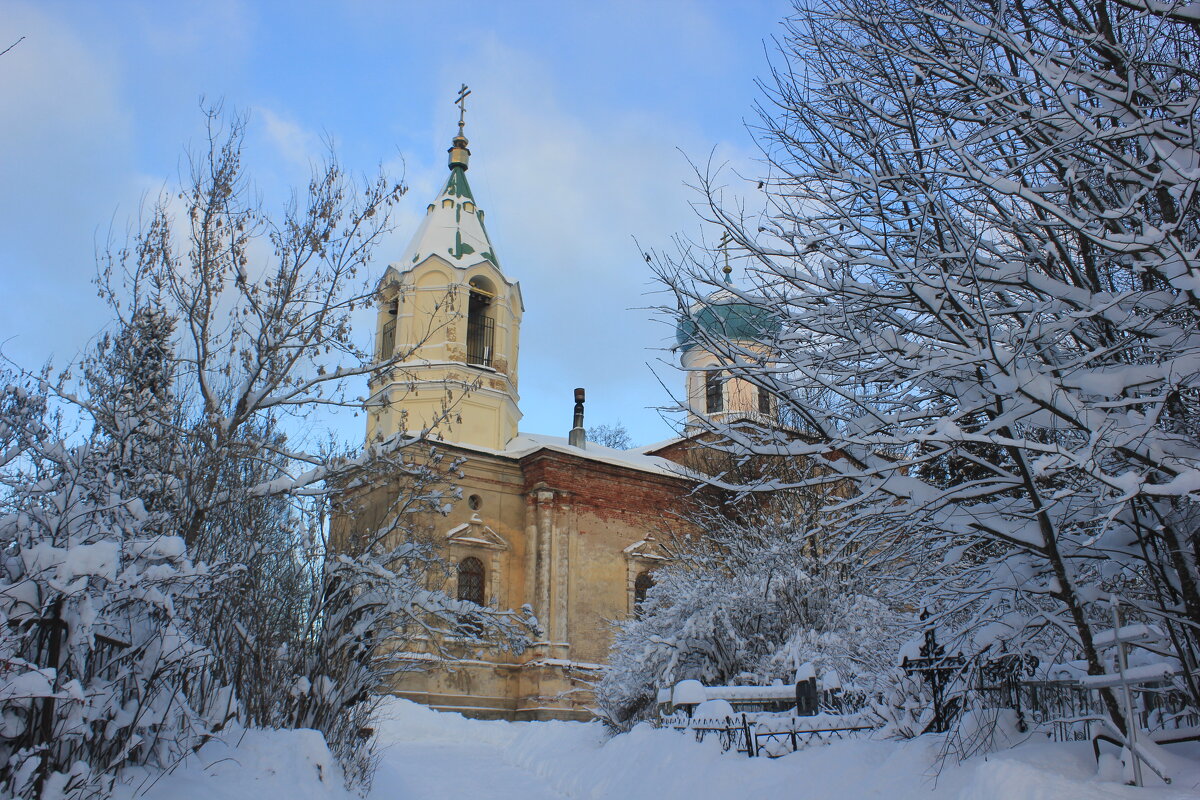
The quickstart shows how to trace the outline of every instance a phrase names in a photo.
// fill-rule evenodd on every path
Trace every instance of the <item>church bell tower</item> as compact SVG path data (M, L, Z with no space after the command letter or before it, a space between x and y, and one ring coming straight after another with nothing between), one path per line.
M440 193L426 208L426 215L399 262L391 263L377 287L376 359L397 359L395 364L372 377L367 405L367 443L404 431L415 432L432 427L435 439L501 451L516 434L520 415L517 382L519 328L524 309L519 285L503 273L484 225L484 212L477 205L466 176L470 153L464 131L463 108L468 89L464 86L459 96L460 115L458 132L449 149L449 175Z

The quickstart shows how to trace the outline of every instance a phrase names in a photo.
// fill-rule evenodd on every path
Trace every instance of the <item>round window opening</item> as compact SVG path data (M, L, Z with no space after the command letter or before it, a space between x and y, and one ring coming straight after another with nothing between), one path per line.
M482 498L476 494L471 494L468 499L468 505L473 510L477 510L481 508L482 504Z

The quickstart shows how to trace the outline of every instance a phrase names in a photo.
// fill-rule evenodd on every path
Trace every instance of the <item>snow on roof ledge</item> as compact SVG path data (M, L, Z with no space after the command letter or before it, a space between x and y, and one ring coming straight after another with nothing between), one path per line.
M519 432L501 451L472 444L453 442L447 443L464 449L511 458L520 459L541 450L548 450L574 456L583 459L650 473L685 479L695 479L695 474L678 464L667 459L646 454L639 449L623 450L610 448L588 441L586 449L575 447L564 437Z

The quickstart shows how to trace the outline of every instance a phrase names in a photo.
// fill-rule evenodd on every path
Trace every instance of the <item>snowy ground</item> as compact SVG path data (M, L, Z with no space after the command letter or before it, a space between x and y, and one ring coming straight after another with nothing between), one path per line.
M932 767L940 744L934 736L908 743L861 741L818 747L771 761L721 753L714 740L698 744L679 733L642 728L609 740L596 724L482 722L432 711L404 701L393 701L380 727L381 763L369 800L517 798L524 800L579 798L635 800L766 798L856 800L860 798L994 800L1135 799L1162 800L1200 797L1200 763L1175 751L1165 756L1176 773L1174 786L1137 789L1099 778L1088 746L1028 742L1014 749L947 768L935 780ZM128 784L115 793L118 800L141 796L153 800L348 800L339 774L319 736L309 731L247 733L232 745L211 743L198 759L153 783Z

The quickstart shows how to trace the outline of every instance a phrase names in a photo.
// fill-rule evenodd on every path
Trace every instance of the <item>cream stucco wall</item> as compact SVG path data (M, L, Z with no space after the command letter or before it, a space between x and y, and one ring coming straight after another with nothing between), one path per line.
M707 417L718 422L747 418L766 420L769 415L760 414L758 402L759 394L757 386L742 378L725 375L723 383L723 411L708 414L706 399L706 377L723 363L717 355L693 346L682 353L681 364L686 376L688 415L688 428L699 427L700 417Z
M530 605L541 627L529 648L518 654L463 641L441 642L455 657L454 663L423 662L424 670L400 675L390 688L400 695L441 708L478 716L512 719L589 718L592 698L588 685L607 656L612 637L612 623L632 613L633 577L661 562L663 556L655 543L687 491L680 479L599 463L561 453L537 452L519 459L447 448L448 455L467 455L459 482L463 496L447 516L424 519L451 566L471 555L485 564L485 596L489 605L501 610ZM378 521L397 488L370 489L345 506L344 516ZM456 575L448 575L439 587L456 596ZM415 651L435 652L431 642L416 642Z

